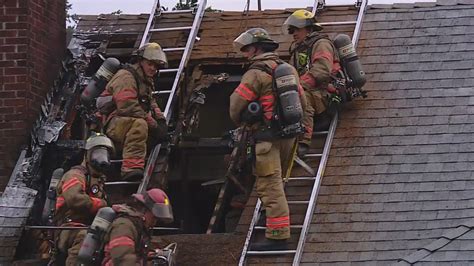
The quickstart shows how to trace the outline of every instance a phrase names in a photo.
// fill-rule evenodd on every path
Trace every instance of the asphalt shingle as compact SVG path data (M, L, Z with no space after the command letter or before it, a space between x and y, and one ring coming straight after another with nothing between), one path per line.
M449 3L407 4L373 7L367 12L358 51L366 68L368 82L365 87L369 93L369 97L351 104L342 112L320 192L318 203L305 252L306 258L322 264L329 264L338 261L325 253L347 252L344 259L356 263L363 261L386 263L397 263L405 265L419 261L472 261L472 256L449 247L464 237L470 236L471 221L474 217L474 181L472 161L474 157L474 101L471 97L474 92L473 50L474 20L474 2L467 5L454 5L458 2Z

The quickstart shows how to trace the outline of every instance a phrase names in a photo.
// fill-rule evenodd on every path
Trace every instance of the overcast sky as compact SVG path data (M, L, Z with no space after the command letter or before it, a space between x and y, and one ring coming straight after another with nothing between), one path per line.
M133 14L144 13L150 13L154 0L69 0L72 6L71 14L92 14L109 13L120 9L125 13ZM261 0L263 10L264 9L276 9L312 6L314 2L313 0ZM245 0L208 0L207 3L214 8L224 10L230 10L243 11L247 1ZM400 3L406 3L420 1L431 1L429 0L369 0L369 4L378 3L391 3L395 2ZM326 0L326 4L350 4L355 3L355 1L347 0ZM161 0L160 2L162 6L169 7L173 7L179 0ZM257 0L251 0L251 9L257 9Z

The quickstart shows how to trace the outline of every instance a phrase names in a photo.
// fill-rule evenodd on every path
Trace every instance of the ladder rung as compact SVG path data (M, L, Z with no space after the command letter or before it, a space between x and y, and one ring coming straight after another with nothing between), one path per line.
M292 177L288 178L289 181L293 181L304 180L315 180L315 178L313 177Z
M159 32L172 31L187 30L191 30L192 28L192 26L186 26L182 27L178 27L162 28L151 29L148 31L153 32Z
M318 23L319 25L324 26L341 25L352 25L357 23L357 21L342 21L340 22L326 22Z
M160 231L178 231L182 229L178 228L164 227L153 227L150 229Z
M316 131L318 132L313 132L312 136L313 134L313 136L318 135L324 135L328 134L328 131Z
M178 72L179 69L177 68L174 68L170 69L162 69L158 71L161 73L165 73Z
M322 157L322 154L308 154L304 155L304 158L315 158Z
M177 47L173 48L164 48L163 51L166 52L179 51L183 51L187 48L183 47Z
M171 93L171 90L164 90L162 91L155 91L151 93L154 95L167 94Z
M290 250L272 251L250 251L250 250L245 254L250 255L280 255L291 254L295 254L296 252L296 250Z
M304 226L302 225L290 225L290 228L299 229L300 229ZM254 229L261 230L267 229L266 228L266 226L255 226Z
M307 204L310 202L308 201L287 201L289 205L290 204Z
M164 11L160 11L159 14L172 14L185 13L189 13L193 12L193 9L190 9L186 10L180 10Z
M325 4L324 7L324 8L328 8L341 7L352 7L355 5L353 4L339 4L329 5Z
M142 183L139 181L112 181L110 182L105 182L106 187L107 186L120 185L138 185Z
M307 164L307 163L297 156L295 156L294 161L302 167L305 171L311 175L315 176L316 174L316 173L312 168L312 167Z

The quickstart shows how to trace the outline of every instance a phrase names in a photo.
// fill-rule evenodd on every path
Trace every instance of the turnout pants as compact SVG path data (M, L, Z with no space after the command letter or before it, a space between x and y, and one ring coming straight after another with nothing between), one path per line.
M58 257L55 265L77 266L77 258L80 248L85 237L87 233L87 230L62 230L59 234L57 241L57 248L61 255L59 259ZM65 257L65 265L63 260Z
M290 224L289 209L284 190L282 177L286 173L292 154L292 149L295 141L294 137L289 139L279 139L270 141L258 142L255 147L256 161L254 172L257 177L256 182L256 189L258 196L261 200L266 212L266 224L267 228L265 234L266 238L273 239L286 239L290 238Z
M304 134L300 141L302 143L309 145L311 144L312 136L314 125L314 116L323 112L327 109L327 103L326 96L319 90L305 90L305 94L307 102L306 110L304 110L303 123L306 129Z
M123 161L121 169L122 176L136 169L143 170L145 163L145 158L147 150L148 128L147 122L144 119L131 117L113 117L106 127L106 135L113 140L118 149L122 149L122 155Z

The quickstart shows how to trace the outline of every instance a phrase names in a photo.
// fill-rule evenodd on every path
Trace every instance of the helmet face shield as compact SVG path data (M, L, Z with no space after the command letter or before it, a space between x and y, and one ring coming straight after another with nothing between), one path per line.
M271 38L267 31L261 28L252 28L240 34L233 42L234 49L241 52L245 49L246 46L253 44L263 43L267 45L275 50L279 47L279 44L272 39Z
M254 37L248 32L243 32L245 33L240 34L233 42L234 49L238 51L242 51L242 48L247 45L252 44L253 42Z
M174 219L171 205L167 204L158 203L154 203L154 204L151 210L154 216L157 218L158 222L165 223L172 223Z
M86 141L85 146L87 163L95 170L102 173L106 173L110 168L111 165L110 160L115 150L112 141L108 137L103 134L99 133L93 133Z
M91 166L96 170L103 173L109 170L110 166L111 166L110 159L110 153L108 148L103 146L97 146L99 147L95 147L87 152L88 154L88 161Z
M158 221L162 223L169 223L173 222L174 218L171 205L167 196L162 190L154 188L150 190L143 194L133 194L132 196L139 201L142 202ZM151 198L154 197L155 199Z

